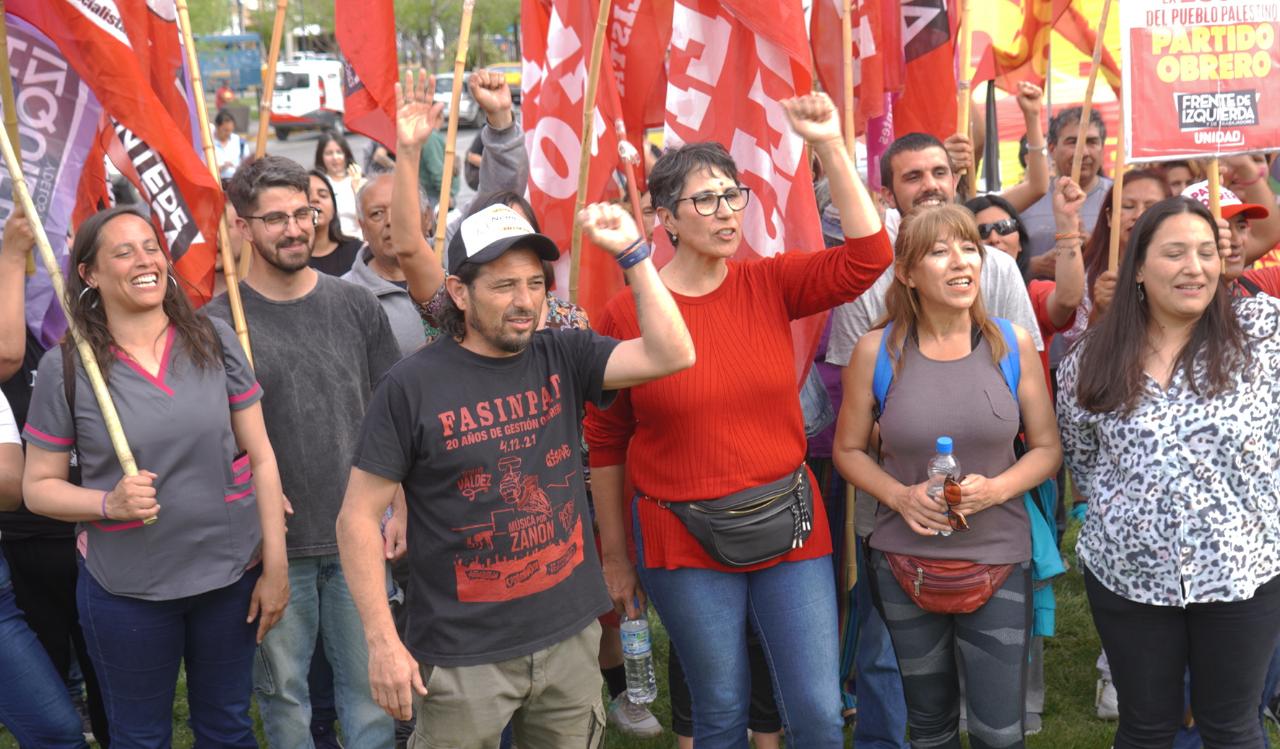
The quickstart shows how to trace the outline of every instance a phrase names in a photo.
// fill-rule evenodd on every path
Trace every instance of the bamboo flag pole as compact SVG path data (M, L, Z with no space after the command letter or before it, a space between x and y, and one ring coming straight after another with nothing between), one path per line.
M1121 225L1121 217L1123 198L1122 194L1124 178L1126 151L1126 145L1124 123L1124 105L1122 97L1120 101L1119 119L1120 125L1118 130L1115 160L1114 179L1112 190L1111 222L1111 230L1109 238L1109 253L1108 270L1115 272L1118 267L1119 261Z
M1096 82L1101 64L1101 59L1110 8L1113 0L1105 0L1101 13L1093 52L1090 73L1083 102L1075 151L1073 157L1070 176L1079 185L1081 168L1090 121L1093 98Z
M221 183L210 130L202 80L191 31L187 0L177 0L178 18L192 79L193 93L196 103L198 122L207 163L215 183ZM218 240L234 327L238 338L251 366L253 361L248 330L238 284L236 265L229 242L229 229L224 211L219 220Z
M855 153L856 130L854 113L853 56L852 7L852 0L843 0L842 15L842 46L843 74L842 86L843 102L843 116L846 147L851 156Z
M970 63L972 40L971 13L973 0L960 0L961 4L960 12L958 65L959 77L957 84L957 127L956 132L967 137L969 136L971 113L970 79L972 75L970 71Z
M269 126L274 91L275 77L288 0L277 0L266 73L263 82L263 91L259 111L259 123L256 137L255 158L262 158L266 152L266 143Z
M10 71L7 38L7 20L5 16L5 1L0 0L0 101L3 105L4 113L4 126L21 164L21 143L17 110ZM26 265L26 272L29 276L34 274L36 269L34 255L28 254Z
M1221 179L1219 162L1219 158L1216 154L1210 159L1208 169L1208 184L1210 203L1209 207L1215 223L1222 217L1221 204L1220 183ZM1222 257L1221 262L1222 273L1226 274L1226 259Z
M93 350L76 326L66 296L63 276L31 196L17 155L7 129L0 129L0 147L3 151L3 158L13 183L13 195L15 203L21 206L34 230L37 249L52 283L54 293L68 321L69 331L73 338L103 416L110 440L125 476L138 475L138 469L108 388ZM153 517L144 522L151 524L157 519Z
M450 199L450 190L454 177L454 168L459 111L465 66L465 60L469 44L469 35L474 4L474 0L464 0L454 68L452 91L446 139L446 145L435 238L435 253L443 261L445 254L445 240Z
M843 0L842 32L843 88L843 111L845 143L851 159L855 158L856 130L854 108L852 11L853 0ZM854 523L855 499L855 491L852 484L848 484L845 499L845 525L843 539L845 565L844 578L845 591L851 591L857 580L857 564Z
M578 283L580 268L582 237L582 224L577 215L585 208L590 162L595 106L606 27L611 5L610 0L601 0L597 16L597 23L593 39L586 92L583 103L583 121L579 168L577 196L575 202L570 261L570 301L576 303L578 295Z

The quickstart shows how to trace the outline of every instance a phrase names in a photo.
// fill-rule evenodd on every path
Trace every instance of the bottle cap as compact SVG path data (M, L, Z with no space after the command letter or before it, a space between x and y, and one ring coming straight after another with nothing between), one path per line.
M943 436L936 439L936 453L946 455L952 454L953 450L953 441L951 437L947 436Z

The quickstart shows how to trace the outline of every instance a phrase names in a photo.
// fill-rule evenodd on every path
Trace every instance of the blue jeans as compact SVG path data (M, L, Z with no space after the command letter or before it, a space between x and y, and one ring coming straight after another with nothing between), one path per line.
M855 693L857 698L858 712L854 735L856 749L907 749L906 733L907 711L897 659L887 627L873 601L870 582L871 568L867 553L866 539L858 537L856 541L859 564L859 579L855 586L857 616L856 623L857 628Z
M142 600L113 594L104 589L82 564L76 595L87 648L104 697L112 749L168 748L172 742L173 704L180 664L185 664L191 727L197 746L257 747L250 715L252 666L257 623L246 622L253 588L260 575L261 566L249 570L235 583L206 593L167 601Z
M351 749L386 748L394 743L394 721L373 701L368 678L368 656L362 627L336 555L289 559L290 602L280 622L269 632L258 651L253 680L265 733L271 746L305 749L313 746L308 677L318 631L322 631L326 656L333 669L336 705L345 745Z
M746 748L747 740L750 674L745 623L749 623L757 633L772 675L776 700L790 746L823 749L843 748L843 722L838 670L839 649L833 575L829 557L780 564L754 572L727 572L689 568L671 570L644 567L641 525L635 522L639 577L670 636L683 665L692 700L695 745L700 749Z
M4 556L0 553L0 675L0 723L12 733L22 746L81 749L87 747L81 732L80 720L73 706L65 684L17 606L10 578L9 568Z

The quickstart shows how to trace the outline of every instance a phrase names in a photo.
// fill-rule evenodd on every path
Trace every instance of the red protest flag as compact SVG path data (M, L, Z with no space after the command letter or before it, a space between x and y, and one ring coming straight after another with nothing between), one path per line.
M901 0L902 42L905 61L905 76L903 92L894 105L893 114L895 132L900 135L912 132L925 132L944 140L955 132L957 113L954 36L945 0Z
M530 168L529 195L543 233L552 238L563 252L556 265L557 289L567 291L574 204L577 195L588 56L596 20L596 3L586 0L522 0L522 33L523 77L522 116ZM615 196L608 193L618 161L618 140L614 124L622 115L609 54L602 56L592 131L591 160L586 202L598 202ZM600 314L611 297L623 286L622 272L614 261L584 238L579 270L579 295L576 301L591 315Z
M136 14L139 6L135 1L95 0L91 7L74 0L7 0L6 10L25 19L51 39L99 100L140 179L136 185L151 208L153 224L194 304L203 304L212 293L216 232L223 209L223 192L191 144L189 130L184 132L166 108L139 62L144 52L133 47L129 29L135 25L146 28L149 20Z
M856 134L864 134L868 121L886 114L886 94L900 92L903 78L901 56L897 50L900 37L899 8L896 0L887 0L877 3L866 0L851 2L853 36L855 123ZM810 20L810 44L817 74L824 91L830 95L838 111L843 111L844 101L841 17L843 0L815 0Z
M394 86L398 78L394 5L390 2L368 2L364 0L336 0L335 9L336 38L344 60L344 124L347 129L366 135L393 150L396 143Z
M638 151L643 152L644 131L648 128L662 126L666 85L665 52L670 43L672 15L674 0L613 0L610 11L608 55L615 74L616 87L621 107L621 116L627 132L627 139ZM643 193L643 158L636 175L641 184L638 188Z
M821 250L824 245L803 140L791 132L779 100L810 92L812 85L804 20L799 0L768 5L714 0L677 0L673 20L673 33L668 75L667 112L665 135L668 146L708 140L725 144L739 169L741 182L752 191L742 217L743 240L736 254L739 259L770 256L786 251ZM819 339L825 314L793 322L797 374L802 382ZM672 251L663 231L654 235L662 256L669 258Z

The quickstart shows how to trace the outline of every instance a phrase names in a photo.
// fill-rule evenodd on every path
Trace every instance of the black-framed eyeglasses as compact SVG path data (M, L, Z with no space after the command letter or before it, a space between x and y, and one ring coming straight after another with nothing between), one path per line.
M696 212L703 216L713 216L718 210L720 202L722 199L732 212L738 212L744 209L750 198L750 188L744 187L738 187L729 189L719 194L709 192L678 199L674 202L691 201Z
M1019 227L1016 219L1011 217L992 223L983 223L978 225L978 230L979 236L985 238L993 230L998 234L1002 236L1007 236L1016 233Z
M291 218L301 227L307 225L315 226L318 220L319 210L309 206L295 210L292 214L278 211L258 216L250 215L242 215L243 220L254 219L262 221L265 228L273 232L283 230Z

